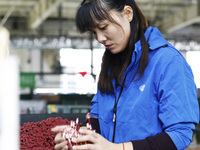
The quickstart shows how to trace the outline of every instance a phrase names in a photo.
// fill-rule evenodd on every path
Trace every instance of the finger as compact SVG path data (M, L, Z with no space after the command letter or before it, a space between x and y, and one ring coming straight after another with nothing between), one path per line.
M83 130L86 129L88 128L86 126L83 126L79 128Z
M63 150L68 150L68 146L66 146L61 149Z
M79 131L80 134L87 135L91 135L95 137L96 138L100 137L98 136L100 135L93 130L89 130L84 128L83 130L82 127Z
M63 142L56 144L54 148L56 149L54 150L62 150L60 149L64 150L66 149L67 150L68 149L67 142L68 141L63 141Z
M81 149L79 150L94 150L95 148L93 144L86 144L82 145L77 145L73 146L73 149L77 150Z
M59 132L55 137L54 142L55 140L56 145L58 143L64 142L62 141L65 141L63 137L62 138L62 133Z
M93 137L95 136L89 135L82 135L84 136L80 136L76 138L72 138L72 142L77 143L83 143L87 142L94 143L96 142L96 138Z
M51 128L51 131L54 132L62 132L65 128L69 127L66 125L59 125L61 126L56 126L53 128Z

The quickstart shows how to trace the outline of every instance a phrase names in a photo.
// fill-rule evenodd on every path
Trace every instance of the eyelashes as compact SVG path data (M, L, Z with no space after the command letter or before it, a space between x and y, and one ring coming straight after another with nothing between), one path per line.
M105 26L98 28L101 30L106 30L107 26L106 24Z

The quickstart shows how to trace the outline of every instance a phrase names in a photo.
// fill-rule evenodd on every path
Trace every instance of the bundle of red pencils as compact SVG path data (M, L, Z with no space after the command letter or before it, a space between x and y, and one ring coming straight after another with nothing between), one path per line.
M80 145L87 144L87 142L75 143L72 142L72 138L76 138L80 136L84 136L83 135L79 133L79 129L81 125L80 123L79 125L79 118L77 118L75 123L75 121L70 121L70 125L67 126L64 130L62 136L63 134L63 138L65 138L68 142L68 144L69 150L72 150L72 146L75 145ZM90 122L89 112L86 116L88 124L87 122L86 127L90 130L92 130L91 121Z

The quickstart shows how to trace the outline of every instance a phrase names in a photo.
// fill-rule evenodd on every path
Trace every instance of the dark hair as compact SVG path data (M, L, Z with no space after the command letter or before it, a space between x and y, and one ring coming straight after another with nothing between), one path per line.
M111 10L115 10L121 13L126 5L130 6L133 10L133 19L130 24L131 24L131 32L128 43L124 51L117 54L113 54L109 51L107 49L104 53L103 59L102 66L99 78L98 87L101 93L109 93L113 94L114 90L112 80L115 79L117 85L122 86L126 86L120 83L127 68L131 61L132 55L135 48L135 43L140 39L142 46L142 53L139 66L133 78L139 73L139 77L134 80L139 80L143 75L146 67L148 63L148 58L149 46L145 38L144 34L148 26L147 21L140 9L138 7L134 0L84 0L81 5L77 12L76 17L76 25L79 31L82 33L89 31L96 27L96 21L102 21L107 19L112 22L116 23L108 13Z

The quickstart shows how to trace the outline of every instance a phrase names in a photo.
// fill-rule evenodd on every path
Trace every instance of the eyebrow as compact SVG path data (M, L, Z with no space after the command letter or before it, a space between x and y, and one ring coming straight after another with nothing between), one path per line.
M98 27L107 23L103 21L101 22L96 24L95 27Z
M99 22L101 23L95 23L95 24L91 30L90 28L90 31L93 31L93 29L98 28L102 25L100 24L104 24L104 22Z

